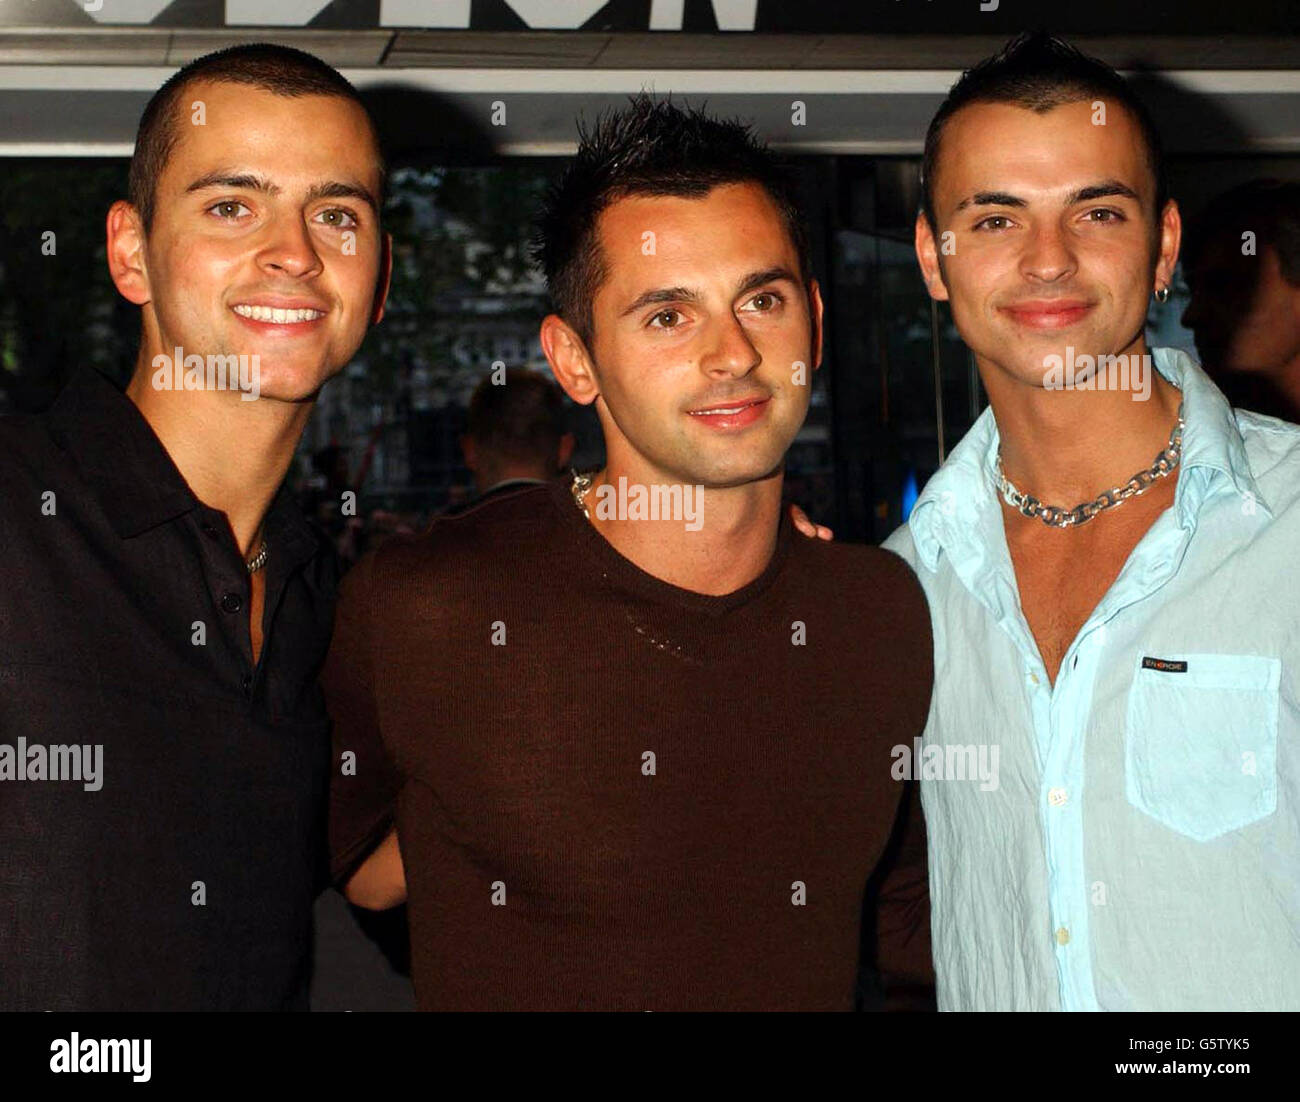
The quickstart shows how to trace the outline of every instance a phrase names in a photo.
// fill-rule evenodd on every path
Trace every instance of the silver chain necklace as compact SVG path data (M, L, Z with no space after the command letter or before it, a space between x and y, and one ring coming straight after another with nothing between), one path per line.
M1180 461L1184 426L1184 408L1180 401L1177 423L1171 432L1167 446L1158 454L1150 467L1138 472L1123 485L1106 490L1094 500L1077 505L1071 509L1045 505L1032 496L1021 492L1007 479L1003 470L1000 446L995 464L999 490L1006 502L1026 517L1037 518L1051 527L1064 528L1085 523L1101 512L1119 505L1130 498L1144 493L1159 480L1175 470Z
M246 561L246 567L249 574L252 575L262 569L265 565L269 557L269 547L267 541L264 539L258 552L254 557Z
M576 504L586 518L590 521L590 514L584 500L593 483L591 475L579 473L574 469L571 487L572 495Z

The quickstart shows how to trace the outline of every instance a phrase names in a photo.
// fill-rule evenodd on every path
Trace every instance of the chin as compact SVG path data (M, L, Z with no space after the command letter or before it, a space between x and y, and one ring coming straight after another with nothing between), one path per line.
M288 402L299 402L313 400L320 390L338 371L326 371L318 365L300 368L283 365L266 365L262 363L259 378L258 389L259 397Z

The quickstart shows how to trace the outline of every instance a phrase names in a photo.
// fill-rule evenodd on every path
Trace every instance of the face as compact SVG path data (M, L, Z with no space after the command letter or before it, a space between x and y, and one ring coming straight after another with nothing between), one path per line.
M141 284L133 298L144 306L146 342L170 356L177 346L185 353L258 356L261 397L289 401L307 400L354 355L369 324L381 317L386 254L375 207L380 185L378 154L362 109L344 98L324 96L284 97L245 85L201 82L189 87L178 106L178 140L156 187L154 220L144 240ZM205 104L205 124L191 123L193 102Z
M580 402L595 396L611 462L632 455L666 481L717 487L734 486L764 478L776 471L806 415L813 372L820 363L821 301L814 282L810 294L799 279L799 258L776 205L758 184L735 184L716 187L703 198L633 196L614 202L599 218L598 233L607 275L595 298L590 361L594 378L590 395L571 392Z
M932 297L950 302L955 324L988 376L1043 388L1048 356L1118 354L1138 350L1152 291L1169 283L1177 253L1179 229L1177 208L1171 201L1160 214L1158 247L1153 241L1155 187L1138 124L1119 105L1109 104L1100 125L1091 100L1061 106L1041 114L1012 105L978 103L962 108L948 120L941 140L932 190L939 240L922 216L917 225L917 252Z
M1211 250L1188 276L1191 300L1181 321L1194 332L1197 348L1202 360L1212 367L1270 375L1278 373L1300 359L1300 288L1285 281L1276 250L1263 246L1256 256L1243 257L1232 245Z

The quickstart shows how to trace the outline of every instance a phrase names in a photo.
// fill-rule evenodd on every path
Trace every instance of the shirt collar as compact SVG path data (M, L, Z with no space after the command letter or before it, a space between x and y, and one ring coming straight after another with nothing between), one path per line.
M109 378L88 366L79 371L49 410L49 425L56 440L71 455L117 534L124 539L134 538L201 506L161 442L131 399ZM308 523L292 493L282 484L273 500L266 519L266 539L287 559L302 560L312 555L324 538Z
M1186 352L1172 348L1152 348L1154 368L1182 391L1184 407L1183 447L1174 505L1183 528L1193 529L1198 510L1218 482L1254 502L1265 515L1269 511L1251 471L1245 445L1228 400ZM995 464L1000 440L992 407L985 409L918 498L907 523L921 559L931 571L936 569L941 549L954 556L963 551L993 546L991 525L1002 526Z
M53 436L71 454L118 536L130 539L194 509L197 500L141 412L116 384L92 368L81 368L50 409L49 422Z

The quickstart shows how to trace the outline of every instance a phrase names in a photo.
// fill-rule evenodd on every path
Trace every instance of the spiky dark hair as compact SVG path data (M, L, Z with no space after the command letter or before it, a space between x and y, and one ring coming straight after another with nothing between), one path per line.
M1041 30L1023 33L1010 41L999 53L978 63L959 78L931 121L926 135L921 174L923 211L933 231L938 231L933 201L933 188L941 135L947 120L960 109L974 103L1004 103L1043 113L1062 105L1094 98L1123 106L1134 117L1142 134L1155 184L1157 222L1168 195L1160 137L1143 103L1122 76L1104 62L1088 56L1062 40Z
M600 115L590 131L578 120L579 151L544 199L532 245L533 257L544 272L555 311L589 344L593 332L593 300L607 273L596 230L599 216L613 201L633 195L701 198L720 185L751 182L763 187L777 207L796 251L804 284L811 280L806 229L794 182L788 171L742 121L713 118L702 108L682 107L643 92L630 98L630 107Z

